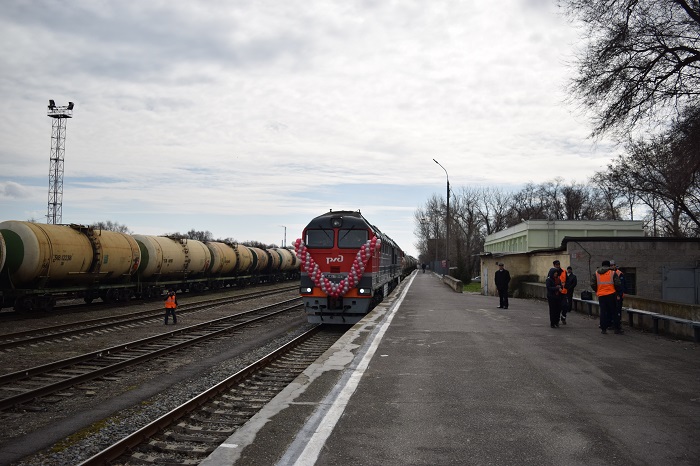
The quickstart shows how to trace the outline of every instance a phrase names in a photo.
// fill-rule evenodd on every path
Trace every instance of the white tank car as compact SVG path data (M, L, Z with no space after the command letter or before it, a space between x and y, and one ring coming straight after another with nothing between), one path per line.
M235 270L238 264L238 259L236 251L228 244L220 242L207 242L206 245L210 250L212 258L211 262L210 271L211 275L229 275Z
M88 281L116 279L134 273L140 260L140 251L135 241L128 235L116 232L95 230L89 227L43 224L19 221L5 221L0 224L0 232L3 237L6 251L3 269L7 269L7 275L15 286L34 282L76 284Z
M163 278L185 275L190 276L195 276L203 274L208 271L211 263L211 253L205 244L199 241L190 239L178 239L160 236L140 235L133 235L141 250L141 263L138 270L144 280L158 274Z

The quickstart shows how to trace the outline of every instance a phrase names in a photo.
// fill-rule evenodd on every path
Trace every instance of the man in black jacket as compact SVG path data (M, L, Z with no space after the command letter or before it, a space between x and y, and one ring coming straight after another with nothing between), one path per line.
M568 265L566 273L566 279L565 288L567 291L566 297L567 303L567 312L573 311L573 298L574 290L577 285L577 279L576 275L574 275L572 267Z
M511 278L509 272L504 268L504 264L500 261L498 264L499 269L495 273L495 278L494 282L496 287L498 291L500 303L498 308L508 309L508 289L509 283Z

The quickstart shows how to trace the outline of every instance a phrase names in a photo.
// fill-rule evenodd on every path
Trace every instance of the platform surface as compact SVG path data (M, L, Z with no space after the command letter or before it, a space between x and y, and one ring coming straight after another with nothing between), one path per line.
M700 348L692 342L677 341L627 328L625 335L601 334L596 320L581 314L569 314L568 325L550 329L547 302L511 298L508 310L498 309L498 298L452 291L439 277L429 272L415 274L290 385L201 464L210 465L534 465L700 465Z

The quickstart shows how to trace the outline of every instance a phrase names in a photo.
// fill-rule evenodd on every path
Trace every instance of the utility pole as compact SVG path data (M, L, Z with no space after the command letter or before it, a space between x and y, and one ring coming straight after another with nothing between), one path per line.
M283 248L286 247L286 241L287 227L283 225L278 225L283 228L284 228L284 237L282 245Z
M65 142L66 122L68 118L72 118L74 103L70 101L67 106L56 106L54 100L49 100L47 115L52 118L51 152L50 157L49 184L47 219L47 224L58 224L62 223L62 207Z

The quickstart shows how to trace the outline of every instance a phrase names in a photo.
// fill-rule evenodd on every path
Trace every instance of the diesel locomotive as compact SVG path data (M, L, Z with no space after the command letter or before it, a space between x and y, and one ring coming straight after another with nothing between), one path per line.
M124 302L134 298L157 298L167 289L197 292L225 287L295 279L299 279L299 262L293 250L282 248L263 249L236 244L217 242L202 242L190 239L162 236L132 235L77 225L56 225L17 221L0 222L0 307L14 307L15 311L51 310L59 298L82 298L87 304L98 298L108 302Z
M361 319L399 284L402 279L416 269L417 261L404 253L393 240L367 221L359 211L331 211L313 219L304 229L301 238L295 241L295 249L301 265L300 293L303 299L308 321L312 323L353 324Z

